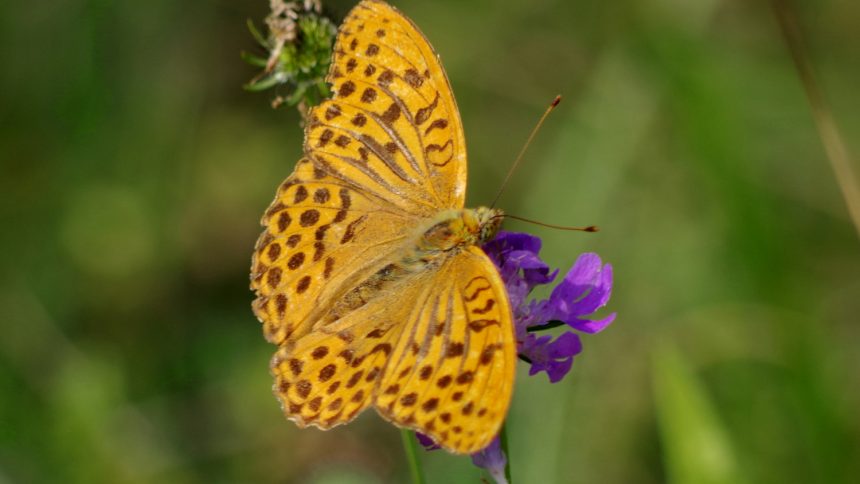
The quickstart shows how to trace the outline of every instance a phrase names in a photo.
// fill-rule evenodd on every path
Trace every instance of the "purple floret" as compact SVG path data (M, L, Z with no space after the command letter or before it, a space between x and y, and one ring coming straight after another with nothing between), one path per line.
M601 319L591 319L585 318L607 304L611 293L612 279L612 268L610 264L602 264L600 257L592 253L582 254L562 280L553 290L549 299L526 301L529 294L536 286L550 283L556 278L558 271L552 271L538 256L542 244L539 238L529 234L500 231L495 239L484 245L484 249L497 266L507 289L515 320L515 329L519 355L531 363L530 376L545 370L553 384L562 379L570 370L574 356L582 351L581 341L575 333L568 331L554 339L548 335L538 337L530 331L554 321L561 321L571 328L584 333L597 333L607 326L615 319L615 313Z

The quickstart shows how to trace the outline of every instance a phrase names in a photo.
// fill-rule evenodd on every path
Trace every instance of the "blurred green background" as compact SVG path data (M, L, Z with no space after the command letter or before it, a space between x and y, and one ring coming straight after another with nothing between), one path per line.
M540 234L549 263L566 269L582 251L596 251L615 268L615 288L609 309L619 317L603 334L585 337L585 349L562 384L520 374L510 416L512 475L517 482L604 483L848 483L860 474L860 248L768 2L657 0L445 1L395 3L420 26L441 55L460 104L470 151L469 206L488 202L541 111L558 92L566 98L547 123L500 204L509 212L554 223L600 225L600 234L567 233L509 222L507 228ZM369 412L353 424L329 432L301 431L283 418L271 393L268 361L272 351L251 311L248 273L259 217L300 154L302 132L295 109L270 109L271 92L251 95L240 88L256 72L238 58L241 50L256 51L244 20L264 18L269 2L62 0L0 3L0 212L2 216L0 304L0 482L294 482L339 483L404 482L407 477L398 431ZM860 4L854 0L794 1L818 77L853 153L860 153ZM481 473L467 460L437 452L422 455L430 482L479 482ZM324 4L339 21L354 2L332 1Z

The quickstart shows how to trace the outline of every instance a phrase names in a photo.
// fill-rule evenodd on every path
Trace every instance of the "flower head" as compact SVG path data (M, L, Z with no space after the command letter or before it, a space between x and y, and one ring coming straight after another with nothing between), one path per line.
M250 21L248 27L255 39L267 52L266 58L243 52L244 60L262 69L244 88L253 91L261 91L277 86L286 96L277 95L272 103L273 108L284 104L292 106L297 105L304 116L309 109L332 95L324 79L331 63L332 48L337 32L335 25L323 13L320 0L287 1L283 0L270 0L271 12L266 19L267 35L262 34Z
M540 238L529 234L500 231L496 238L482 247L498 267L506 287L514 315L519 356L531 364L530 376L545 370L551 382L557 382L569 372L574 356L581 352L582 346L579 336L569 330L554 339L551 335L537 336L533 332L565 324L575 330L586 333L597 333L607 326L615 319L615 313L601 319L590 319L586 317L608 303L611 292L612 280L612 268L610 264L602 264L600 257L592 253L582 254L553 291L548 299L527 301L528 295L534 288L554 281L559 271L551 271L548 265L538 256L541 246Z

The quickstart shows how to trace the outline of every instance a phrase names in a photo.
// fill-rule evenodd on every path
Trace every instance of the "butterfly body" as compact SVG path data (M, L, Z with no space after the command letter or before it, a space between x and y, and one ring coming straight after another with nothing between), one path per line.
M268 340L279 345L271 363L275 392L287 417L301 426L312 425L324 429L348 422L369 406L398 426L420 430L454 453L473 453L485 447L497 433L510 405L516 359L512 314L501 276L480 245L495 236L504 215L495 208L464 209L466 178L465 138L447 76L427 40L409 19L380 0L364 0L348 15L340 29L328 81L332 84L333 98L310 110L305 136L305 156L280 188L261 222L266 228L255 247L250 284L258 296L252 305Z
M446 255L469 246L480 245L492 239L499 229L503 216L502 210L480 207L476 209L449 210L441 212L424 227L419 228L419 234L414 243L414 247L402 261L406 267L413 267L418 270L422 269L428 264L433 264Z
M399 253L405 254L359 283L333 305L331 312L322 317L323 321L332 322L338 320L344 315L362 306L379 295L389 291L397 291L397 284L411 276L434 268L467 247L482 244L492 239L500 227L503 215L502 210L480 207L476 209L449 210L441 212L437 217L430 219L426 227L419 227L413 240L409 240Z

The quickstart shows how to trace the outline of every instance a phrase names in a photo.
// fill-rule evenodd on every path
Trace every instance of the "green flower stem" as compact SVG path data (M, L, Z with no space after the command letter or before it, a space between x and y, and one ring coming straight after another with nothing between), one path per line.
M406 429L401 429L401 436L409 467L411 478L411 482L414 484L425 484L422 467L418 455L417 440L414 435L413 431Z
M501 449L505 456L506 460L504 473L507 480L508 484L512 484L511 471L511 456L508 447L507 426L505 421L502 426L500 433L500 445Z

